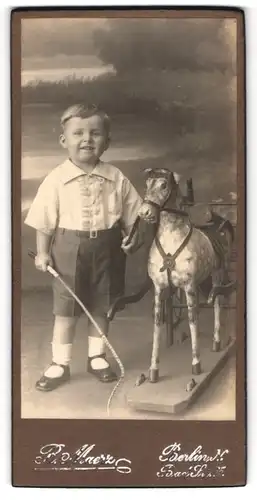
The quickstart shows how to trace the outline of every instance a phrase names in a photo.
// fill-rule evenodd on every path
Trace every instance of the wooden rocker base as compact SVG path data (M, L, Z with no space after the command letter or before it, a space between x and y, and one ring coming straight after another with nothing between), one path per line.
M127 395L127 405L135 410L137 410L175 414L181 413L194 403L204 390L208 390L208 386L210 382L221 369L230 355L232 354L235 346L235 340L230 340L227 346L223 347L220 351L216 352L212 351L212 339L208 335L201 337L201 365L202 371L200 374L192 375L191 355L191 344L189 339L180 345L174 345L161 354L160 359L160 364L159 379L157 383L151 383L148 379L144 382L133 387ZM148 368L145 367L144 373L148 374Z

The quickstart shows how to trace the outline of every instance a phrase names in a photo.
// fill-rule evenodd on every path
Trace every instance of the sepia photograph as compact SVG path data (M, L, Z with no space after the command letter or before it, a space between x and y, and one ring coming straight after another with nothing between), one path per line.
M184 16L157 17L95 16L33 16L21 19L21 353L21 419L95 419L217 421L236 421L236 385L238 373L236 368L238 275L237 270L238 238L238 127L237 123L238 89L237 41L238 19L232 16Z

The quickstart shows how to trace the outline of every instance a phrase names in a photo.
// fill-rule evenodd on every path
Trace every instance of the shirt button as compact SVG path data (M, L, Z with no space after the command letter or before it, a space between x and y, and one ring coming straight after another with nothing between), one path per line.
M88 217L92 215L92 211L88 209L84 208L83 209L83 215L88 216Z

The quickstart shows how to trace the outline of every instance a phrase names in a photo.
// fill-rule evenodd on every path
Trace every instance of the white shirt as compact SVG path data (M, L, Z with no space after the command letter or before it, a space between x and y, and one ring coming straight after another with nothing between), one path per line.
M119 169L110 164L99 162L89 175L70 161L66 161L52 170L41 184L25 220L26 224L38 230L50 235L54 233L57 227L75 230L100 230L112 227L120 219L125 230L132 226L138 214L142 201L136 190L128 179L122 173Z

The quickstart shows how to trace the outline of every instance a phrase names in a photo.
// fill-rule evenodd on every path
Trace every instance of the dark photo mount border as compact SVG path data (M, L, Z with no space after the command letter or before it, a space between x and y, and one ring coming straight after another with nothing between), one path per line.
M11 74L12 126L12 261L13 299L12 324L12 486L51 487L187 487L237 486L246 484L246 254L245 250L246 234L246 134L245 27L244 10L231 8L132 7L44 8L15 8L11 14ZM236 421L201 421L87 420L21 419L21 382L20 378L21 364L20 356L21 308L21 85L21 20L25 18L46 17L83 17L136 17L140 18L163 17L181 18L186 17L237 18L237 173L238 201L238 219L237 274L239 285L237 293L236 332ZM104 449L118 457L128 457L132 462L132 472L128 474L113 474L100 470L88 473L79 471L35 471L35 458L39 453L40 447L46 443L65 443L69 449L76 450L83 443L95 443L98 450ZM226 459L226 476L213 479L189 478L158 478L156 474L160 469L159 455L166 446L173 442L182 443L184 449L192 450L200 444L209 455L217 447L229 449Z

